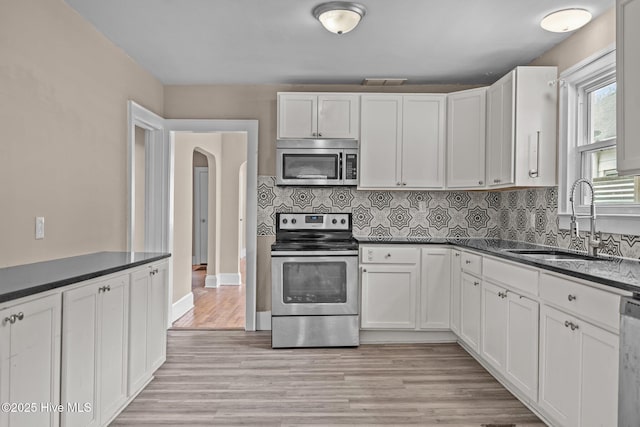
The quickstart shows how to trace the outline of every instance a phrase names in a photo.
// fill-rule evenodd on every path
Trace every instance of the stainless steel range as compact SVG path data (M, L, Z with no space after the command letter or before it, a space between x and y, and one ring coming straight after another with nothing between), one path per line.
M276 213L276 241L272 246L272 348L354 346L359 345L358 306L358 242L352 237L351 214L346 213L322 214L292 213Z

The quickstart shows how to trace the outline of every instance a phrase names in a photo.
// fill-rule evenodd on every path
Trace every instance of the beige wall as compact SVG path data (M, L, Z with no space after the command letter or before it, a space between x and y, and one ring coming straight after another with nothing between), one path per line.
M612 8L595 19L584 27L577 31L561 43L548 51L532 62L531 65L552 65L557 66L559 73L576 64L586 58L598 52L615 43L616 24L615 19L615 8Z
M193 201L192 210L193 214L192 231L192 255L195 255L196 251L195 240L196 242L196 217L196 208L195 203L197 195L195 191L195 183L193 186ZM208 167L208 160L205 154L201 153L196 150L193 153L193 176L195 180L195 167Z
M222 136L218 134L177 133L175 139L174 174L174 240L173 263L173 303L191 292L192 260L193 182L193 152L197 149L202 153L206 153L209 166L209 204L208 208L209 216L209 242L215 242L215 237L218 232L215 218L220 216L217 212L219 206L214 199L220 179L216 179L219 168L215 158L220 156L222 151L221 146ZM217 247L209 245L208 250L208 259L207 274L215 274Z
M163 113L163 85L110 42L61 0L1 0L0 5L0 124L2 131L0 154L0 267L39 261L104 250L125 250L127 223L127 100L132 99L159 114ZM34 236L34 220L36 216L45 216L45 239L35 241Z
M222 147L221 170L222 168L220 203L221 207L220 252L220 268L219 273L239 273L239 225L239 198L242 194L240 190L240 167L247 159L247 133L224 133L222 137Z
M145 154L146 138L146 130L137 126L135 128L135 139L134 154L135 164L134 168L135 172L135 204L134 208L135 214L135 223L133 249L135 251L144 251L145 247L145 205L146 201L145 192L145 180L146 176L145 165L146 158Z

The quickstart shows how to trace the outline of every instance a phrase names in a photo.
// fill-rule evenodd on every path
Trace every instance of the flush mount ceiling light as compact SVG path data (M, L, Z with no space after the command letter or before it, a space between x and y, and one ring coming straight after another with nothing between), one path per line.
M540 24L542 28L548 31L561 33L573 31L585 25L591 20L592 16L590 12L584 9L578 9L574 8L572 9L565 9L554 12L544 17Z
M319 5L314 8L313 13L314 17L320 21L324 28L333 33L338 34L344 34L353 30L359 23L366 13L366 9L361 5L356 3L335 1L324 3Z

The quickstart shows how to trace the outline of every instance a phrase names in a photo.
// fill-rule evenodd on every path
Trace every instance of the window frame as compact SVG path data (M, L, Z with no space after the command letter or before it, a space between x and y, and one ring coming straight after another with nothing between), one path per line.
M584 141L589 128L587 124L590 119L585 112L588 100L588 93L615 80L616 62L615 45L612 45L561 73L559 79L559 150L558 163L559 169L558 207L559 229L569 229L571 206L569 201L571 185L582 176L584 153L602 149L608 146L615 146L615 139L580 145L579 142ZM640 204L596 204L598 231L622 234L640 234ZM576 205L576 214L589 215L589 206L582 204L582 188L577 188L575 198L581 202ZM589 219L579 219L580 230L589 230Z

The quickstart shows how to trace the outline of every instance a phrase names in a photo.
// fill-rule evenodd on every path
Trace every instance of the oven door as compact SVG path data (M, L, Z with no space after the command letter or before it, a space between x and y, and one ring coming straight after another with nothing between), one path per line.
M287 148L285 149L277 149L277 154L276 165L277 169L276 184L281 185L342 185L342 150L338 149L301 149Z
M357 272L358 256L282 256L272 255L272 315L278 316L295 315L358 315L358 277Z

